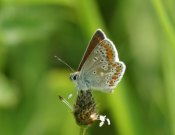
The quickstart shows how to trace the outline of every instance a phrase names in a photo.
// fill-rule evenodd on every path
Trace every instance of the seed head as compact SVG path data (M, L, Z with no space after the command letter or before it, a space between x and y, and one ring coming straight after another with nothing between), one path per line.
M89 125L93 123L94 121L98 119L98 115L96 111L96 105L95 101L91 92L91 90L85 90L87 91L80 90L78 93L78 94L75 106L74 107L74 113L73 111L75 119L78 125Z

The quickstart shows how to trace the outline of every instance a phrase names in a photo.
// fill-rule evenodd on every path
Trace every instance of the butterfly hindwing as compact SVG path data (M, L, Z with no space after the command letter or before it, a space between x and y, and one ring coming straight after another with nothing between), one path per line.
M125 69L125 65L123 62L119 61L118 54L116 49L112 42L108 39L106 38L96 45L96 46L93 50L84 64L80 72L80 76L84 78L84 81L88 81L91 89L98 89L105 92L111 92L116 86L121 79L124 73Z

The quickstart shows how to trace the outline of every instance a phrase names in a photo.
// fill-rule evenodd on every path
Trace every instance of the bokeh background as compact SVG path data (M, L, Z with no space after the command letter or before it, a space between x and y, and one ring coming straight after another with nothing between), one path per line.
M88 130L89 135L99 134L104 135L108 134L113 135L175 135L175 34L175 0L115 0L51 0L1 0L0 3L0 135L78 135L79 129L70 110L63 104L58 99L57 95L61 95L66 98L70 92L74 94L73 98L68 101L72 104L75 104L76 93L75 86L69 79L70 69L55 59L56 54L76 70L87 45L93 33L99 28L103 29L107 35L116 45L120 58L127 66L126 72L121 82L113 94L109 94L98 92L93 93L96 100L99 113L107 116L111 121L110 127L106 124L101 128L99 128L99 122L95 122Z

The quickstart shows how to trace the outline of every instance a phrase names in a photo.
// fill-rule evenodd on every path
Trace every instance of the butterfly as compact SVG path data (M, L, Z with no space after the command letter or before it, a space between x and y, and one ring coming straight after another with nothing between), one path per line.
M121 61L119 61L118 53L116 48L112 41L105 36L104 32L100 29L98 29L92 37L78 68L77 72L71 73L70 76L71 81L75 82L76 86L77 89L86 91L87 90L99 90L103 92L112 92L117 85L121 80L124 74L126 68L125 64Z

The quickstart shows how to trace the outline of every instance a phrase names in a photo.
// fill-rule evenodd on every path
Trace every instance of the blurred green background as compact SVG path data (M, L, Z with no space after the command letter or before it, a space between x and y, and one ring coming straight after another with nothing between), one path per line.
M107 35L116 45L121 60L124 61L127 67L125 75L113 94L109 94L98 92L94 92L97 105L100 114L106 115L111 121L111 126L105 125L101 128L98 127L99 122L95 122L88 130L89 135L99 134L104 135L108 134L113 135L175 135L175 34L175 0L108 0L37 0L1 0L0 3L0 135L78 135L79 129L75 122L73 116L66 106L59 101L57 97L58 93L66 98L69 93L74 93L74 97L69 102L74 105L76 96L75 87L73 83L69 81L70 70L54 58L55 54L60 57L75 69L77 68L87 45L93 33L99 28L103 29Z

